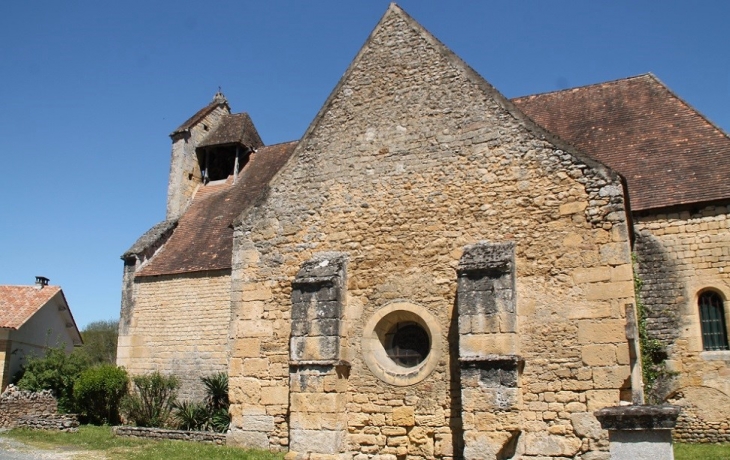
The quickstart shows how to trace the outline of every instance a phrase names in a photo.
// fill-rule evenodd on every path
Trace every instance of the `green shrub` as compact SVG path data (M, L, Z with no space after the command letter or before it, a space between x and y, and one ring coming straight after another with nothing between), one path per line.
M213 409L229 408L228 389L228 375L222 372L206 377L202 377L201 379L206 391L206 404Z
M105 424L116 424L120 423L119 409L120 403L128 388L128 374L124 369L110 364L100 364L83 371L76 381L73 388L76 405L84 422L100 425Z
M132 379L135 389L122 400L122 411L129 421L140 427L163 427L169 425L171 421L171 414L179 385L178 379L174 376L166 376L157 372L147 375L134 376Z
M215 410L212 414L210 418L210 427L213 431L221 433L225 433L228 429L230 425L230 416L228 411L228 407Z
M210 418L210 413L207 406L201 402L185 401L174 403L174 413L178 429L187 430L196 430L203 431L208 429Z
M60 412L73 412L77 409L74 404L73 387L76 380L83 371L90 366L85 356L75 353L68 354L63 346L48 349L43 357L30 356L17 383L18 387L22 389L32 391L51 390L58 401L58 408Z
M230 424L228 390L228 377L226 373L217 373L201 379L206 392L206 396L203 402L184 401L175 403L174 410L175 419L177 420L179 429L208 431L226 432Z
M205 402L208 409L209 419L209 425L212 430L218 432L226 432L230 424L228 389L228 375L223 372L206 377L202 377L201 380L206 390L206 397Z

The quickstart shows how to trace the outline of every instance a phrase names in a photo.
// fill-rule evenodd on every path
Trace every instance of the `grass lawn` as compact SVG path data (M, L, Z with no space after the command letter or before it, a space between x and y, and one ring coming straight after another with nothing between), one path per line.
M59 450L87 451L98 455L84 456L79 458L89 458L104 457L108 459L153 460L187 459L192 460L226 460L230 459L249 460L283 460L283 454L278 454L191 442L175 441L156 441L112 436L110 427L81 426L78 433L66 433L17 429L0 435L11 438L31 446L48 449ZM730 460L730 444L686 444L674 443L675 460Z
M182 441L155 441L113 436L110 427L81 426L78 433L67 433L18 429L13 430L2 435L35 447L58 450L65 450L94 451L109 459L150 460L162 460L179 459L200 460L204 459L219 460L235 459L246 460L283 460L283 454L276 454L260 451L246 450L230 447Z
M693 460L697 459L708 460L730 460L730 444L685 444L675 443L674 446L675 460Z

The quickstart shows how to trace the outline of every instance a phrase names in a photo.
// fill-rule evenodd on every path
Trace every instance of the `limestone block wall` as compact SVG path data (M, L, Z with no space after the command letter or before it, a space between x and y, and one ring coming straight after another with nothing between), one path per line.
M259 206L246 215L235 230L232 279L233 312L230 372L232 425L229 442L283 450L288 449L289 348L292 282L301 266L317 252L337 251L348 254L347 291L341 327L340 356L351 365L346 379L347 451L360 460L380 455L407 456L412 459L461 457L466 421L480 432L516 432L515 450L527 457L572 457L583 452L607 450L608 443L601 430L590 430L592 411L618 402L629 381L629 361L623 314L625 304L634 302L631 262L620 178L553 145L487 84L391 7L332 95ZM464 247L479 241L510 242L514 245L516 348L525 362L515 386L520 389L512 417L473 417L474 408L463 405L458 361L457 268ZM368 321L394 306L435 320L441 328L430 340L438 359L435 368L404 383L376 375L366 363ZM255 436L243 425L254 416L261 422Z
M698 209L680 209L675 212L634 217L637 238L635 247L638 257L639 274L644 284L641 294L649 314L648 325L649 332L667 347L669 371L677 372L671 384L665 391L667 397L679 404L702 406L705 400L712 401L712 406L699 411L692 411L696 416L692 426L698 427L730 423L730 357L730 351L703 351L698 301L699 295L706 290L713 290L723 299L725 318L730 318L730 219L728 206L713 205ZM687 430L682 424L689 418L680 416L678 430Z
M127 335L119 336L117 364L125 367L131 375L144 374L156 371L166 374L174 374L181 380L180 399L200 399L205 395L199 377L227 371L227 335L230 318L230 271L221 271L142 278L137 278L134 283L134 295L136 302Z
M188 131L174 135L172 147L170 173L169 177L166 219L174 219L182 215L192 199L197 188L202 182L202 176L195 149L202 139L217 126L223 116L230 113L227 105L214 108L209 114L204 117Z

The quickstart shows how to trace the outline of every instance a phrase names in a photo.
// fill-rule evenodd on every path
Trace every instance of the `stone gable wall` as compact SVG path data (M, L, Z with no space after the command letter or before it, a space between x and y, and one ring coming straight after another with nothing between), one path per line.
M619 178L598 172L530 130L456 63L397 14L389 14L374 33L283 171L275 178L268 197L235 228L233 264L233 320L229 371L232 421L231 443L286 450L291 429L340 430L340 414L289 424L289 376L289 351L292 281L302 265L317 252L334 251L348 254L347 287L341 331L340 356L351 368L322 378L318 412L339 406L343 396L347 419L345 450L362 460L379 454L412 458L459 458L465 430L484 442L485 455L508 447L511 438L526 457L565 456L608 449L604 432L582 428L591 425L591 411L617 403L629 380L629 354L624 329L623 305L634 302L630 253ZM480 241L515 243L517 339L484 339L480 346L498 353L514 353L524 358L514 407L497 412L490 401L475 399L471 407L462 407L456 319L457 266L465 246ZM441 326L439 363L428 377L410 386L393 386L374 376L362 358L363 330L368 319L392 302L410 303L426 310Z
M146 374L156 371L177 376L181 380L180 399L200 399L205 395L199 378L227 370L227 334L230 317L230 274L226 271L142 278L135 280L134 286L136 303L127 335L119 337L117 364L126 368L130 375Z
M730 320L730 214L727 206L708 206L698 210L687 210L664 214L636 217L634 221L637 236L635 249L638 257L638 272L643 281L642 297L648 313L648 331L665 345L668 355L667 368L676 374L663 391L674 403L688 406L688 412L679 419L677 429L681 440L715 439L716 427L730 425L730 360L730 351L703 351L699 314L698 295L707 288L718 292L725 302L725 318ZM692 408L704 405L707 398L713 403L702 411Z

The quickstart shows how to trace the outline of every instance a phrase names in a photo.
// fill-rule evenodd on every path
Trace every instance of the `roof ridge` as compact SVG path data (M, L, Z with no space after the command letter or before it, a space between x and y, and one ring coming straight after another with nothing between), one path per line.
M702 112L698 110L675 92L653 73L647 74L670 95L679 101L683 105L701 118L707 123L718 131L723 135L729 139L730 139L730 135L726 132L718 125L711 120Z
M278 146L288 144L301 142L301 139L297 139L295 140L285 141L272 144L269 144L265 146L260 147L262 148L266 148Z
M550 95L560 93L568 92L580 89L584 89L592 87L614 84L621 82L637 79L648 77L658 80L654 74L650 72L645 73L601 82L587 84L563 89L537 93L527 94L527 95L511 98L511 100L521 100L533 97Z
M36 286L35 284L25 285L21 285L3 284L5 285L0 285L0 288L5 287L14 287L31 288L35 288ZM54 287L56 288L60 288L60 285L53 285L49 284L42 287L45 288L43 289L48 288Z

